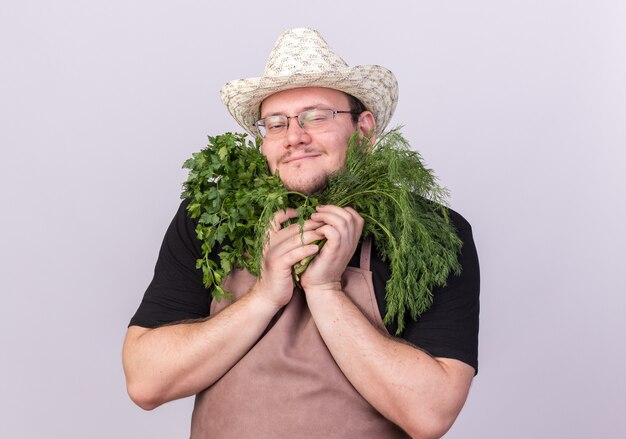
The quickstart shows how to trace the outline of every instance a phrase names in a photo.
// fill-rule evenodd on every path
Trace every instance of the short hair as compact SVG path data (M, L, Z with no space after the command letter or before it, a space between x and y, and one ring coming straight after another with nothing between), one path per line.
M359 123L358 122L360 114L367 110L363 103L357 98L347 93L345 93L348 98L350 110L352 113L351 117L353 124Z

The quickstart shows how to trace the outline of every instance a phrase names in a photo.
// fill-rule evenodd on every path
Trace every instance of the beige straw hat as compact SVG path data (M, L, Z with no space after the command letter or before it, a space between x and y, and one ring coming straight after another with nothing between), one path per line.
M245 130L254 136L259 134L253 124L260 118L260 105L265 98L280 91L302 87L324 87L339 90L358 98L375 117L378 134L382 133L389 121L397 105L398 93L397 81L393 73L384 67L373 65L367 65L351 67L329 47L318 31L307 28L295 28L282 33L275 44L268 58L263 77L235 80L224 85L221 90L221 98L230 113Z

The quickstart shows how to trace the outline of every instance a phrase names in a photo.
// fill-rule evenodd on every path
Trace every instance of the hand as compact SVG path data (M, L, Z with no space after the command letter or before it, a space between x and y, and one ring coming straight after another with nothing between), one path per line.
M311 222L322 224L313 231L319 236L328 239L326 243L301 276L301 284L305 292L316 290L341 290L341 278L358 244L363 228L364 220L355 210L349 207L343 208L336 206L330 205L326 206L318 206L315 213L311 216Z
M283 227L283 223L292 218L296 218L297 214L295 209L290 208L276 212L270 225L269 237L263 252L260 275L253 289L254 293L259 294L268 299L274 307L278 309L288 303L292 296L293 290L292 266L299 261L311 255L315 254L318 250L317 246L310 243L321 238L315 230L322 224L314 221L306 221L302 233L299 224L294 224Z

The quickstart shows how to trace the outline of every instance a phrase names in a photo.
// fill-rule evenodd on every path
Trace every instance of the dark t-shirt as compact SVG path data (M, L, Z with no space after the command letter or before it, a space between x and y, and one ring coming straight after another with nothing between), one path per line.
M459 276L452 275L445 286L433 290L433 306L414 322L407 314L405 318L406 327L400 337L436 357L454 358L469 364L477 371L478 367L477 353L478 347L479 300L479 265L470 225L461 215L449 209L450 217L463 244L459 260L463 269ZM195 233L196 222L187 215L187 201L183 201L165 235L156 264L154 276L145 293L142 302L129 324L149 328L184 320L203 318L209 315L211 291L203 286L201 270L195 268L197 259L201 257L201 244ZM389 268L373 250L371 261L372 278L380 314L384 317L386 313L385 294L385 285L390 276ZM360 244L348 266L359 267ZM386 326L390 334L395 334L396 328L393 324Z

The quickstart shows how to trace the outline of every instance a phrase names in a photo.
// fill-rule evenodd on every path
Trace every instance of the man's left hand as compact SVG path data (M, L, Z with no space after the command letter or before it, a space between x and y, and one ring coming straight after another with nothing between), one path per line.
M343 208L331 205L318 206L315 213L311 216L311 220L321 224L316 230L321 239L326 239L327 241L318 255L314 258L301 277L301 284L306 293L312 290L340 290L342 275L357 247L363 228L364 220L355 210L350 207Z

